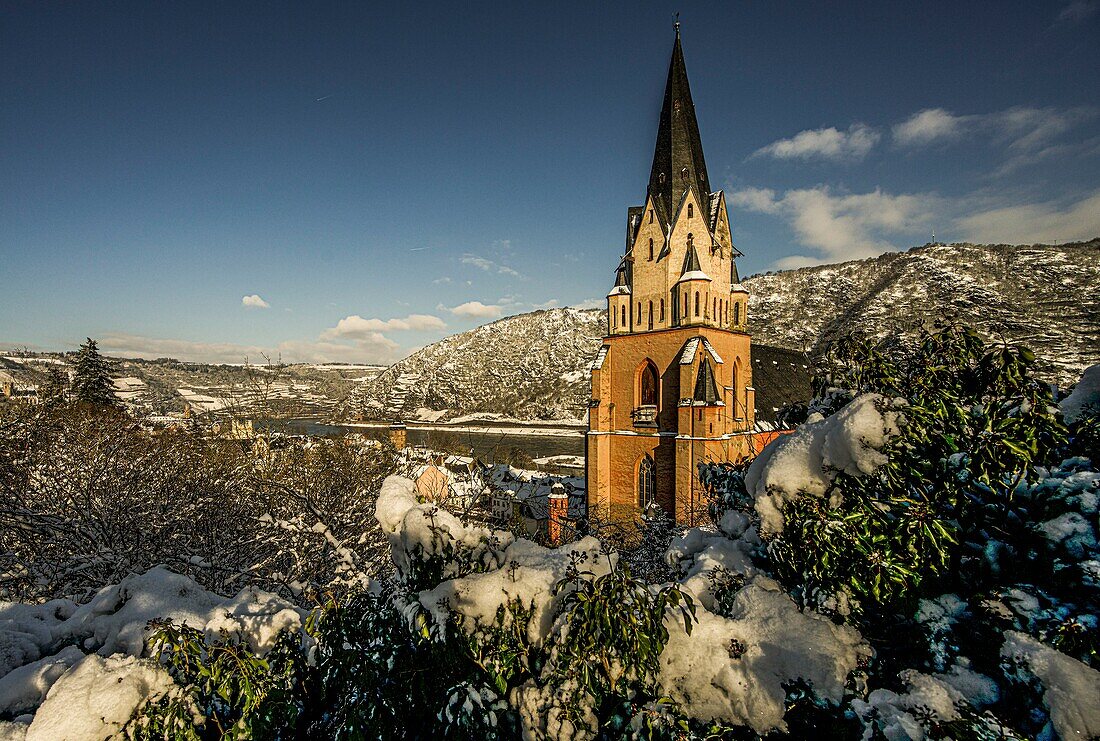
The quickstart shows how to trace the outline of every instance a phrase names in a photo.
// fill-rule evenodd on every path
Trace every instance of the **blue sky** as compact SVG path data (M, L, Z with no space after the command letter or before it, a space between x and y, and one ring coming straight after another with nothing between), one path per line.
M941 241L1057 242L1100 235L1100 0L1005 2L982 3L712 3L458 4L104 3L6 3L0 32L0 344L69 349L90 334L113 354L235 362L266 352L286 360L390 362L435 339L501 316L545 306L602 304L623 246L626 208L643 200L671 44L673 11L680 10L685 53L713 187L726 189L742 274L857 258L928 242L933 228Z

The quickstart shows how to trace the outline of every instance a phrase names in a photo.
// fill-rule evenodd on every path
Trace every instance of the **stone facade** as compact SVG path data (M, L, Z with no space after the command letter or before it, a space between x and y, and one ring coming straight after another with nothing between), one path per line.
M682 524L695 525L707 519L697 472L701 462L739 460L754 454L754 391L752 387L751 340L746 330L748 294L739 283L725 199L721 191L710 192L679 36L677 31L645 205L628 209L626 250L608 298L608 332L591 370L592 393L586 444L589 516L619 521L637 518L648 506L660 506Z

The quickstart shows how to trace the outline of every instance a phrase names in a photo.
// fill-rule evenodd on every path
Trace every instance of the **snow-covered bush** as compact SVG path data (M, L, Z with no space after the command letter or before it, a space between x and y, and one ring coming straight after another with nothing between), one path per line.
M0 731L5 718L14 721L7 730L30 739L104 739L126 727L133 736L158 727L151 719L163 719L165 708L177 708L190 725L206 718L192 679L215 663L207 660L219 652L232 654L236 661L221 661L221 672L205 673L205 682L217 683L220 690L242 686L250 678L239 670L251 663L263 668L263 682L271 682L268 671L280 654L308 658L315 642L303 632L307 612L276 596L249 586L230 599L207 591L190 578L158 568L103 588L85 605L61 599L41 604L0 603ZM178 627L150 632L149 623L170 621ZM133 715L147 712L139 726L130 724Z
M0 555L0 599L86 598L100 587L161 564L196 578L204 586L227 594L252 583L305 602L308 592L331 588L334 580L352 586L389 565L384 537L373 520L374 502L381 481L392 469L392 459L381 452L332 440L274 440L266 450L262 441L251 451L240 443L181 432L150 435L121 413L60 405L43 405L0 418L0 529L4 534Z
M824 361L824 370L814 383L819 395L801 428L774 442L746 469L719 467L701 472L714 494L714 516L723 522L760 523L761 546L731 532L733 548L712 535L706 561L735 563L735 572L769 574L794 598L858 630L875 649L862 692L843 705L862 723L864 738L1087 738L1095 736L1096 682L1100 680L1100 560L1098 556L1100 477L1095 462L1085 457L1098 416L1090 368L1078 389L1058 409L1052 388L1031 378L1032 355L1023 348L985 345L971 330L949 327L923 336L917 343L844 341ZM731 610L730 591L743 583L717 566L707 584L716 611ZM692 570L698 566L674 549L670 553Z

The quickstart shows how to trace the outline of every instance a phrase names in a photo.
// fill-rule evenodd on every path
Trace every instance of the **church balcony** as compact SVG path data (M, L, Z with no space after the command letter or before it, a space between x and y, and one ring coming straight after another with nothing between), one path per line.
M643 405L632 409L631 416L635 427L657 427L657 405Z

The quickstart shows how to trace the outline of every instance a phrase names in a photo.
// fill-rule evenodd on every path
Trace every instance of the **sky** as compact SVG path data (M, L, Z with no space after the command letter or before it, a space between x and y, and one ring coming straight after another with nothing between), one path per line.
M0 7L0 346L65 351L91 336L110 354L217 362L393 362L425 344L506 315L555 306L602 306L624 244L627 207L643 203L673 35L673 13L680 12L684 50L712 186L726 191L741 275L873 256L937 240L1007 243L1066 242L1100 235L1100 0L903 3L782 2L480 3L71 3L30 0Z

